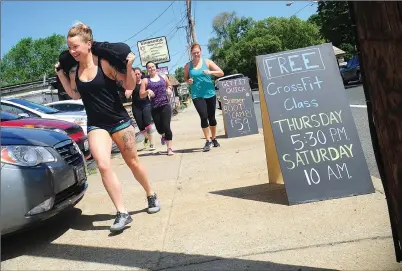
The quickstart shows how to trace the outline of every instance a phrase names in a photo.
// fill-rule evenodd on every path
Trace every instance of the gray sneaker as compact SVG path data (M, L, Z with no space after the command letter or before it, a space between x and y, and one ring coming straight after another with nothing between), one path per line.
M158 198L156 194L154 192L154 195L150 196L147 197L148 203L148 213L151 214L156 213L160 211L160 203Z
M114 222L110 229L111 232L117 232L122 231L125 227L127 225L133 221L130 215L126 213L123 213L117 212L117 214Z
M206 141L205 145L203 149L203 152L207 152L210 151L212 143L211 141Z

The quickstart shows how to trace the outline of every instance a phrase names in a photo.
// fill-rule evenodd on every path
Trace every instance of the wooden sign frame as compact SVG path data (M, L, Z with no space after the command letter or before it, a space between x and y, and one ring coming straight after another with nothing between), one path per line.
M266 103L265 96L260 76L260 73L257 66L257 74L259 90L262 121L263 130L265 147L266 158L268 173L268 179L269 183L276 184L284 184L283 176L281 170L274 138L271 124L268 109Z

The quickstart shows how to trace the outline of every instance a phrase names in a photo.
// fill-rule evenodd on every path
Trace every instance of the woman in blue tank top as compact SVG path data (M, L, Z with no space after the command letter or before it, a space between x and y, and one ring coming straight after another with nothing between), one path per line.
M211 78L211 76L220 77L224 75L223 71L211 60L201 58L201 48L199 44L193 44L191 48L192 61L186 64L184 68L184 77L187 83L191 85L191 91L192 99L201 120L201 125L206 141L203 149L205 152L210 150L212 144L215 148L221 146L216 139L216 127L217 123L215 118L216 104L216 97L215 88Z
M134 128L131 124L131 120L118 95L118 86L122 86L126 89L134 89L136 81L132 67L135 57L131 51L127 57L126 74L121 73L111 66L109 62L93 54L91 50L93 43L93 36L90 27L82 23L78 23L68 31L67 40L69 52L78 63L78 67L73 68L69 71L69 76L65 75L59 62L55 66L55 70L67 94L73 99L82 99L88 116L88 136L90 151L98 166L103 184L117 210L115 221L109 230L113 232L120 232L133 220L125 208L121 185L111 166L111 156L112 140L117 144L126 163L131 170L134 176L144 189L147 195L149 213L157 213L160 209L159 199L153 192L145 169L139 159L136 149L136 137Z

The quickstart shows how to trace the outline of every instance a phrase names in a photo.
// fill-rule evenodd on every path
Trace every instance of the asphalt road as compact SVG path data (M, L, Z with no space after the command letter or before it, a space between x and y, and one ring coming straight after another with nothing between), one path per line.
M349 104L351 105L351 109L357 129L358 133L362 146L369 169L371 175L380 178L373 150L368 122L366 105L363 87L359 85L351 85L347 86L345 90L349 99ZM254 106L258 125L261 129L262 126L261 113L259 101L259 92L253 90Z

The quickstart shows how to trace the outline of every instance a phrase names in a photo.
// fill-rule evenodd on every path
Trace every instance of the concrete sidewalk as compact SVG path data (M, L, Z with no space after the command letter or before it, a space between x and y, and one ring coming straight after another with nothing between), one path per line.
M127 209L133 214L134 222L121 235L109 236L109 228L114 218L114 208L102 184L99 174L89 176L89 189L83 200L72 210L48 222L45 227L6 240L2 245L2 270L106 270L161 269L182 270L402 270L395 260L387 207L380 180L373 179L376 189L374 194L339 199L292 206L287 205L284 186L267 184L267 172L262 131L257 135L232 139L220 138L221 148L214 148L208 153L201 152L204 142L201 131L199 118L194 108L191 106L172 120L176 156L166 157L166 149L156 140L156 152L140 152L141 159L148 169L153 186L162 202L162 211L151 216L145 212L146 200L144 193L119 155L113 159L113 165L123 186ZM224 134L221 111L217 115L220 135Z

